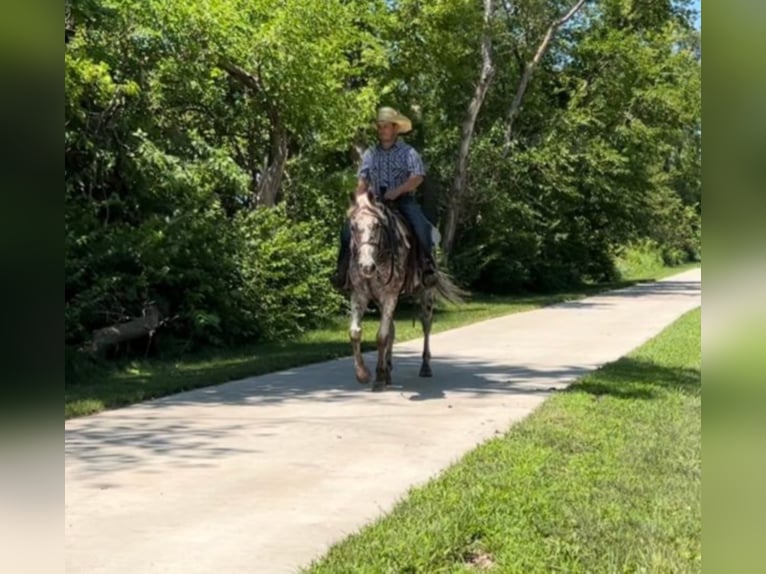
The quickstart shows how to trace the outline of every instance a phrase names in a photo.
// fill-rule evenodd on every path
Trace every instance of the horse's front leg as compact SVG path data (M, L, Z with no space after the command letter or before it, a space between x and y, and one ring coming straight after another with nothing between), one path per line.
M362 319L366 310L368 302L368 297L364 294L354 292L351 297L351 321L349 333L351 343L354 357L355 375L358 382L364 384L369 382L371 375L364 363L361 351L362 326Z
M431 357L430 346L430 335L433 318L433 297L426 289L421 296L421 302L420 317L423 330L424 340L424 344L422 358L422 363L419 376L424 377L432 377L432 372L430 362Z
M376 378L373 390L378 391L391 384L390 359L390 352L395 330L393 319L397 302L396 298L392 297L381 304L381 318L380 325L377 336L378 358L376 372Z

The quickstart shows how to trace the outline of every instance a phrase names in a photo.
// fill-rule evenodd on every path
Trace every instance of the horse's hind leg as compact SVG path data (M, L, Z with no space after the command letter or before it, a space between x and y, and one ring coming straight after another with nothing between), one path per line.
M371 375L364 363L361 351L361 343L362 331L361 327L362 319L368 304L368 297L363 294L356 293L352 293L351 300L351 323L349 333L354 357L355 369L355 375L358 382L364 384L369 382Z
M428 290L424 290L421 295L421 302L420 317L423 330L424 340L424 344L422 358L422 363L419 376L424 377L432 377L432 372L430 362L431 357L430 346L430 335L433 317L433 296Z
M395 297L382 302L381 309L381 318L379 330L377 335L378 357L376 372L376 378L373 390L382 390L385 386L391 384L390 360L390 355L395 329L393 322L393 318L397 302Z

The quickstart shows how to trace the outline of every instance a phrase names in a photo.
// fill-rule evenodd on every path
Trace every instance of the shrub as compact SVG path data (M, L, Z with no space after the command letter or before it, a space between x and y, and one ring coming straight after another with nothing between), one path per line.
M322 227L314 222L292 222L286 217L285 208L281 205L272 209L262 209L245 214L236 222L243 234L243 243L238 258L242 281L236 297L242 306L240 322L257 325L259 337L272 339L296 334L319 325L341 309L343 300L331 287L329 277L334 268L337 246L327 243Z

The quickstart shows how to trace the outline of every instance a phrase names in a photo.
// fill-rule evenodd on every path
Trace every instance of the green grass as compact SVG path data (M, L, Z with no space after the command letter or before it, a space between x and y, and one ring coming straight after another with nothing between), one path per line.
M341 317L323 329L311 331L289 341L246 345L228 349L209 350L178 359L153 359L122 361L112 365L103 365L81 360L74 361L65 385L65 419L82 416L188 390L350 355L351 351L347 332L348 326L346 317ZM593 285L564 293L528 296L476 296L468 304L458 307L445 307L436 311L433 332L438 332L494 317L533 309L563 301L580 298L608 289L625 286L640 280L658 279L696 266L688 265L643 273L639 270L619 284ZM422 334L418 321L413 325L414 311L404 305L396 316L397 342L419 338ZM373 348L374 334L377 329L377 316L367 316L364 322L365 351Z
M586 377L568 389L553 396L534 413L503 436L483 444L425 486L413 490L391 513L330 549L328 555L308 568L308 573L441 573L486 571L508 573L701 572L701 466L700 309L688 313L642 348Z

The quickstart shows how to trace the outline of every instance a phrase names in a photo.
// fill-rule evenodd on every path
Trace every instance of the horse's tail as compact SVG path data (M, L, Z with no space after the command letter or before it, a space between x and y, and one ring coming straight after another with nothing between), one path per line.
M469 293L456 285L448 274L440 270L436 270L436 284L431 288L436 295L440 298L456 305L463 304L469 295Z

